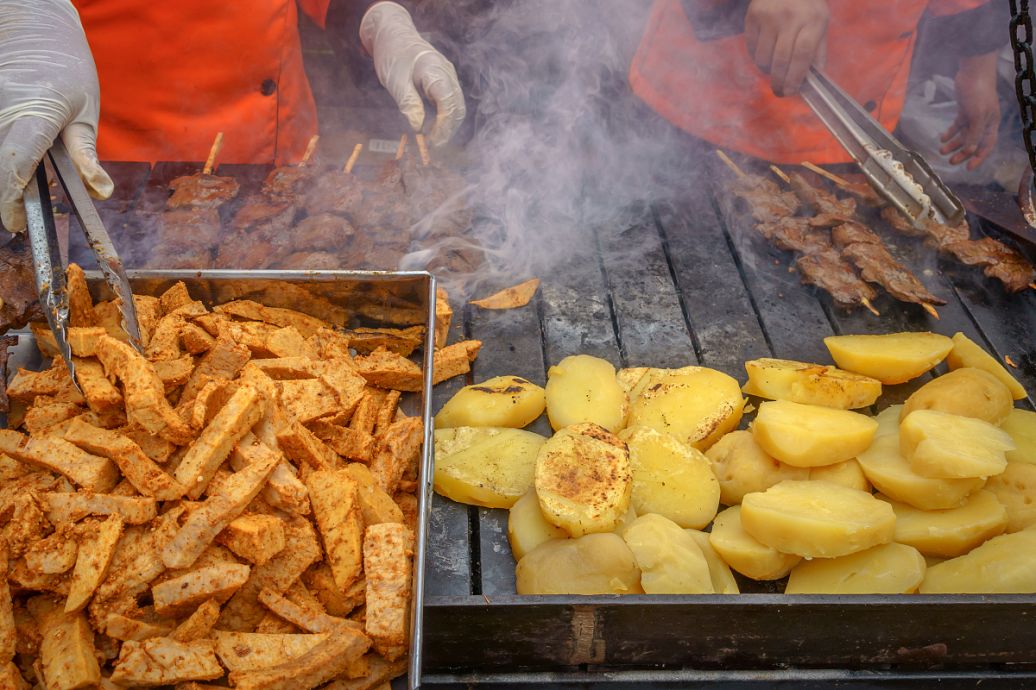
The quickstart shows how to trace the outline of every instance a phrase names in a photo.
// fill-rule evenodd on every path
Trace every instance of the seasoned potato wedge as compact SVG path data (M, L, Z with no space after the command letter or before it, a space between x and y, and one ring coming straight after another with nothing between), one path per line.
M945 336L928 332L908 332L880 335L857 335L829 336L823 340L836 364L843 369L875 378L884 384L897 384L911 380L930 370L945 358L953 346L952 340Z
M521 595L579 594L624 594L643 593L640 583L640 573L632 552L622 538L612 533L589 534L576 539L564 539L547 541L523 557L516 566L516 592Z
M812 470L785 464L768 455L755 441L751 432L746 430L736 430L727 434L705 452L720 486L720 503L729 506L740 504L744 495L764 490L786 479L807 480Z
M835 464L852 458L870 446L877 429L877 423L874 419L855 412L802 404L782 400L763 402L752 425L754 438L761 448L775 458L787 464L799 467L812 467Z
M679 369L649 369L633 388L628 426L647 426L672 436L700 450L704 451L739 424L745 402L737 381L724 373L703 367L692 366Z
M877 437L871 446L858 456L857 460L871 484L888 497L923 510L947 509L959 506L969 494L983 486L986 482L980 478L950 479L936 479L923 476L914 471L900 451L899 433L894 433ZM891 413L898 418L898 410Z
M650 513L639 517L624 530L623 537L633 554L641 573L641 585L646 594L707 594L714 593L708 562L694 538L688 534L677 524L661 515Z
M845 371L829 365L813 364L781 359L762 358L744 363L749 380L742 389L744 393L774 400L789 400L793 402L843 409L856 409L872 405L880 396L882 388L881 382L870 377Z
M826 481L862 491L870 492L872 488L858 461L854 458L832 465L814 467L809 470L809 480Z
M745 531L759 541L781 552L808 557L833 558L846 555L892 541L895 527L895 516L889 504L875 498L869 493L822 481L785 481L765 491L744 496L741 508L741 520Z
M729 566L715 550L712 546L708 533L693 529L688 529L684 531L693 538L702 552L708 565L711 580L714 591L718 594L739 594L740 590Z
M981 347L962 333L958 332L952 337L952 348L947 357L947 364L951 370L963 367L972 367L984 370L996 377L1009 389L1014 399L1019 400L1026 397L1026 392L1023 386L1008 371L1000 362Z
M702 528L710 522L717 512L720 494L720 487L707 458L699 451L668 435L647 427L629 427L618 434L628 445L632 475L632 505L638 516L656 512L684 528Z
M1004 472L988 479L985 489L994 494L998 500L1006 509L1008 521L1005 532L1016 532L1036 524L1036 465L1029 463L1009 462Z
M1003 533L1008 523L1007 511L991 491L979 490L970 495L962 506L946 510L932 511L922 511L905 504L889 501L896 515L895 541L915 547L924 555L951 558L962 555L992 537Z
M632 476L627 446L624 442L598 425L591 423L581 423L566 427L557 433L541 447L535 466L535 488L544 517L551 523L563 528L573 537L596 532L607 532L613 530L629 509L632 490Z
M776 580L785 576L802 559L797 555L781 553L775 549L760 542L745 531L741 521L741 506L733 506L723 511L716 517L709 535L710 543L715 550L732 569L751 579L763 581Z
M1005 451L1014 449L1014 444L1009 435L991 424L974 418L958 416L932 410L917 410L906 417L900 424L900 451L910 463L913 470L921 475L934 478L959 478L980 477L985 478L1001 473L1006 467Z
M504 427L523 428L542 414L545 408L545 392L543 388L517 376L498 376L474 385L465 386L446 402L435 417L435 428L448 428L464 426L479 427Z
M802 562L791 571L785 590L785 594L904 594L916 591L925 576L926 560L916 548L901 543L888 543L845 556L832 559L817 559Z
M508 537L514 559L519 560L541 544L552 539L562 539L568 537L568 532L548 522L543 516L535 490L530 490L517 501L510 509L508 519Z
M1005 420L1013 408L1013 402L1010 391L994 376L983 370L971 367L966 367L951 371L928 382L909 397L901 410L901 420L915 410L929 409L982 420L994 424L999 424Z
M1001 423L1000 428L1010 435L1016 446L1014 450L1007 451L1006 456L1009 462L1024 462L1036 464L1036 412L1018 409L1012 409L1007 418Z
M436 429L435 436L434 486L437 493L459 502L493 508L509 508L532 487L536 458L546 439L540 435L520 429L485 427L460 427L448 429Z
M1032 554L1036 552L1036 529L1027 529L1018 532L995 537L965 555L929 567L918 591L922 594L951 593L1036 593L1036 570L1033 566Z
M549 369L545 395L547 413L552 428L558 430L577 423L593 422L613 433L624 427L629 408L626 392L618 383L614 366L605 360L587 355L576 355L567 357Z

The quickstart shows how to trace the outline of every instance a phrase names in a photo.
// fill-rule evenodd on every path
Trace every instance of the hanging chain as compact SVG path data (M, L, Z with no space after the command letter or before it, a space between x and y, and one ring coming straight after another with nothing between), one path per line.
M1020 107L1025 145L1032 169L1036 172L1036 95L1036 73L1034 69L1033 42L1033 25L1029 10L1029 0L1010 0L1011 20L1010 25L1016 75L1015 86L1017 99Z

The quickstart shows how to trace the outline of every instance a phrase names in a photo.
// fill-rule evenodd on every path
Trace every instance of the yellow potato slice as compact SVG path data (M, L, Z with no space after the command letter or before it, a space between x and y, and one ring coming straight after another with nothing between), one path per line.
M739 424L745 402L737 381L724 373L703 367L691 366L673 370L650 369L638 381L632 392L628 426L647 426L663 433L667 433L703 452Z
M785 590L785 594L904 594L916 591L925 576L926 560L916 548L904 544L888 543L845 556L832 559L817 559L802 562L791 571Z
M872 405L881 394L881 382L873 378L841 370L829 365L813 364L781 359L762 358L744 363L749 380L742 389L744 393L774 400L789 400L793 402L843 409L856 409Z
M546 409L551 426L555 431L574 424L589 422L597 424L613 433L625 426L629 405L625 390L618 383L614 366L605 360L587 355L573 355L565 358L555 366L550 367L545 391Z
M759 541L781 552L807 557L833 558L846 555L892 541L895 527L895 516L889 504L875 498L869 493L822 481L785 481L765 491L744 496L741 508L741 520L745 531Z
M1027 529L1018 532L995 537L965 555L929 567L918 592L922 594L953 593L1036 593L1036 569L1033 565L1033 555L1036 551L1036 529Z
M912 394L907 400L901 411L901 419L916 410L929 409L982 420L994 424L999 424L1007 418L1014 406L1010 391L994 376L983 370L971 367L966 367L951 371L930 381Z
M508 537L515 560L519 560L541 544L552 539L560 539L567 538L568 534L562 529L548 522L544 517L541 511L538 498L534 490L530 490L517 501L510 509L508 519Z
M901 455L899 433L895 433L877 437L871 446L857 457L864 474L873 486L888 497L923 510L947 509L959 506L969 494L983 486L986 481L980 478L948 479L936 479L923 476L914 471L908 461ZM888 415L898 417L898 411L894 411Z
M946 336L928 332L907 332L881 335L858 335L828 336L824 341L834 361L840 368L877 379L884 384L897 384L911 380L930 370L945 358L953 346L953 342Z
M640 516L624 530L623 537L633 554L641 573L641 585L646 594L712 594L714 590L707 561L696 541L677 524L660 515L652 513Z
M814 467L809 470L809 480L826 481L857 490L870 492L872 488L858 461L854 458L832 465Z
M744 495L764 490L786 479L807 480L810 476L811 469L791 466L774 459L759 447L749 430L736 430L727 434L708 450L705 455L709 460L720 487L720 503L729 506L740 504Z
M629 509L632 490L632 476L627 446L624 442L598 425L591 423L582 423L566 427L557 433L541 447L535 466L535 488L544 517L551 523L564 529L573 537L598 532L613 531Z
M1016 532L1036 524L1036 465L1030 463L1008 462L1005 472L990 478L987 482L985 488L994 494L1007 511L1008 522L1005 532Z
M947 357L947 364L951 370L963 367L972 367L984 370L996 377L1009 389L1014 399L1019 400L1025 398L1027 394L1023 386L1000 362L981 347L962 333L958 332L952 337L952 348Z
M1006 456L1009 462L1019 462L1036 463L1036 412L1018 409L1012 409L1006 419L1001 423L1000 428L1009 434L1016 445L1015 449L1007 452Z
M702 528L711 522L717 511L720 497L720 487L707 458L699 451L668 435L647 427L629 427L618 435L628 445L632 472L632 506L638 515L657 513L685 528Z
M580 595L603 594L628 594L643 593L640 583L641 574L632 552L621 537L612 533L590 534L579 538L547 541L523 557L516 566L516 592L521 595L575 594Z
M903 404L893 405L881 411L875 418L878 423L878 428L875 435L875 438L888 435L898 435L899 431L899 426Z
M1005 452L1014 448L1014 444L1009 435L993 425L978 419L958 416L932 410L917 410L906 417L900 424L900 450L916 473L933 478L960 478L979 477L986 478L1003 472L1007 463Z
M800 556L782 553L771 547L761 543L743 529L740 506L733 506L719 513L715 519L709 537L710 544L728 565L734 570L754 580L765 581L781 579L801 560Z
M946 510L923 511L902 503L889 501L896 516L895 541L915 547L924 555L949 558L960 556L987 540L1004 532L1008 522L1008 512L991 491L979 490L970 495L962 506Z
M529 424L542 414L545 408L545 392L543 388L517 376L498 376L477 384L464 387L448 400L435 417L435 428L448 428L464 426L481 427L507 427L520 428Z
M720 594L739 594L740 590L729 566L715 550L711 545L709 533L694 529L685 529L685 532L693 538L702 552L709 567L709 573L715 593Z
M877 423L874 419L855 412L783 401L763 402L751 427L756 443L771 456L787 464L799 467L811 467L835 464L852 458L869 447L877 431Z
M493 508L509 508L533 486L534 470L539 451L546 441L544 437L522 429L482 427L458 427L450 429L436 429L435 436L434 488L441 495L462 503Z

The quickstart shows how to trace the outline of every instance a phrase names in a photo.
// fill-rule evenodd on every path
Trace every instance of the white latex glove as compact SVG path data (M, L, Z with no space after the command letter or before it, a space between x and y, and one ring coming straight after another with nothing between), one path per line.
M453 64L421 37L406 9L394 2L379 2L368 9L360 24L360 41L372 58L378 78L396 102L400 110L415 131L421 131L425 118L425 110L418 88L436 107L436 120L429 133L429 143L438 146L446 143L464 120L466 111L463 93Z
M113 190L113 182L97 161L96 136L99 113L99 88L95 66L78 14L68 0L3 0L0 4L0 163L0 218L9 231L23 231L26 224L22 198L25 186L52 142L60 135L88 190L97 198L108 198Z

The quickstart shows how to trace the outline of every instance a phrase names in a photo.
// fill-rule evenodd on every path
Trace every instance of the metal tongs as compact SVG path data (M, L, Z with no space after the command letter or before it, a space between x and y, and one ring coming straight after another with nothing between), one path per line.
M33 258L35 279L40 304L74 383L78 388L71 348L68 339L69 315L69 300L65 276L60 255L45 163L41 162L25 189L24 200L27 222L27 230ZM121 261L76 169L63 143L57 139L48 153L53 169L65 192L76 218L116 300L122 320L122 326L129 336L130 343L137 349L141 350L139 329L130 286Z
M877 192L891 203L917 227L930 218L947 225L956 226L965 218L965 210L963 204L938 177L923 157L903 145L851 97L819 70L810 68L800 92L801 96L854 159Z

